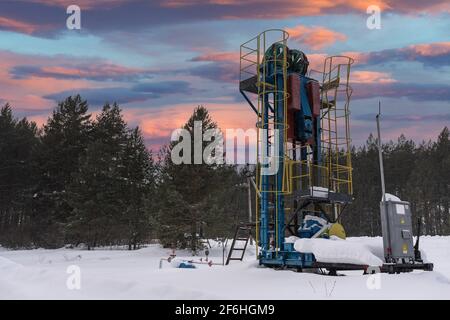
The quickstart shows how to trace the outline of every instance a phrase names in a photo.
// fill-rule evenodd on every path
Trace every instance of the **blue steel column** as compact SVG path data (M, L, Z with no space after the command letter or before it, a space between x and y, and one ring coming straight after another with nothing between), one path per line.
M268 203L269 179L268 175L262 175L261 200L261 220L260 241L262 249L262 255L264 256L269 248L269 244L268 235L269 231L268 224L269 208ZM262 146L265 150L265 155L268 156L269 152L269 143L268 126L269 114L268 116L269 109L267 105L268 98L268 94L264 94L264 103L262 104L263 114L263 121L262 128L264 129L262 139L264 142ZM261 169L262 171L262 166L268 166L264 164L267 159L262 158L262 162Z
M285 131L284 124L285 120L284 107L284 83L282 65L280 70L276 70L275 77L277 85L277 89L275 105L276 113L276 126L278 129L278 133L279 137L278 142L278 169L276 177L277 181L277 188L279 193L277 194L278 232L278 240L277 247L283 250L284 238L284 225L285 221L284 206L284 195L282 194L283 188L284 159L284 137Z

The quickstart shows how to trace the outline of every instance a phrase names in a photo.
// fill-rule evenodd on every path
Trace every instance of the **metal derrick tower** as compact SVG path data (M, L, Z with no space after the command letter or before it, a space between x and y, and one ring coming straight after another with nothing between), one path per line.
M255 113L257 120L256 213L256 238L261 249L258 255L261 264L272 266L312 267L314 263L314 255L295 251L292 244L284 240L290 235L298 236L299 227L306 215L319 217L331 222L337 222L345 206L351 202L353 194L349 120L349 106L351 91L349 83L350 69L354 59L343 56L333 56L326 58L321 71L310 70L307 56L302 51L290 49L287 45L289 35L285 30L266 30L240 46L240 91Z

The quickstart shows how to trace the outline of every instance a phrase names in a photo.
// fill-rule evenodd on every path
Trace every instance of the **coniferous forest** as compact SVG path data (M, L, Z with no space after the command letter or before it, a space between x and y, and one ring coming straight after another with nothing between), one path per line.
M169 158L173 144L168 144L155 154L146 147L140 129L128 127L117 104L105 104L96 117L90 114L87 101L75 95L60 103L42 129L26 119L16 119L11 106L5 105L0 112L0 246L12 248L53 248L84 245L89 249L99 246L116 245L126 246L131 250L156 239L167 246L189 247L196 251L201 238L220 238L232 236L236 223L248 220L247 177L249 173L245 168L240 170L230 165L174 165ZM444 128L434 141L427 141L417 144L403 136L383 145L387 192L411 202L414 219L421 217L425 235L450 234L450 145L448 128ZM371 134L364 146L353 147L353 161L354 201L344 212L342 219L348 235L380 235L379 206L381 195L376 140ZM183 127L192 133L195 121L203 121L203 130L218 128L205 107L197 107Z

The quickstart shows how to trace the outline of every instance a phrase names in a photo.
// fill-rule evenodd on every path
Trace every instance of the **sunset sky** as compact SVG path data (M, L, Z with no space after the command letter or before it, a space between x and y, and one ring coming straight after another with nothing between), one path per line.
M327 55L346 53L356 59L351 81L354 91L351 104L351 125L354 144L359 145L375 130L374 117L377 111L378 100L382 100L384 117L383 128L386 139L395 138L402 133L418 142L436 137L443 127L450 124L450 2L446 0L398 0L394 1L334 0L307 1L299 0L262 1L250 0L170 0L164 1L118 0L26 0L0 0L0 104L11 103L16 116L25 116L42 125L58 102L70 95L80 93L89 103L93 114L107 101L120 103L128 124L140 126L150 147L155 148L168 141L172 130L182 126L195 106L201 104L207 107L222 128L254 128L255 116L238 91L239 45L267 28L283 28L290 32L289 47L303 50L314 64L320 64ZM66 29L66 9L71 3L81 7L82 30ZM366 25L368 5L377 5L382 9L381 29L369 30Z

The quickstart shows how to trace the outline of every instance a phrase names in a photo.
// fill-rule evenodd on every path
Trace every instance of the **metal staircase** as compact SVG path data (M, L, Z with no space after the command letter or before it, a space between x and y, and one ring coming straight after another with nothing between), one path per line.
M233 239L229 253L227 258L226 265L228 265L231 260L235 260L242 261L244 257L246 249L250 240L251 234L251 226L245 225L238 225L236 228L235 234ZM234 251L236 251L241 252L240 256L237 257L232 255ZM237 244L241 244L240 246L236 246Z

